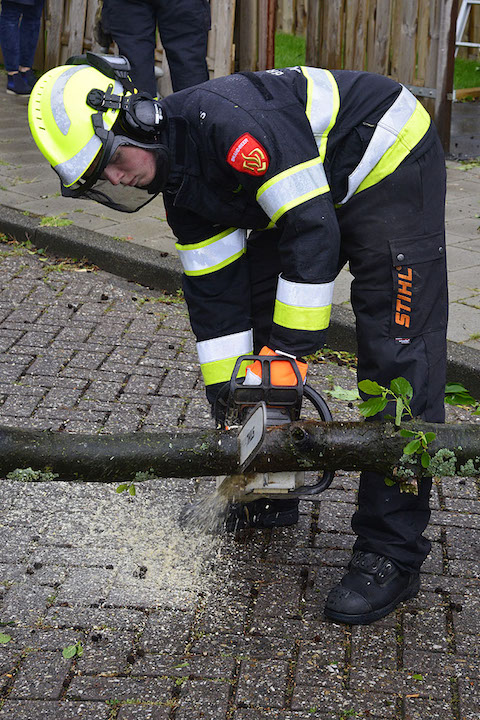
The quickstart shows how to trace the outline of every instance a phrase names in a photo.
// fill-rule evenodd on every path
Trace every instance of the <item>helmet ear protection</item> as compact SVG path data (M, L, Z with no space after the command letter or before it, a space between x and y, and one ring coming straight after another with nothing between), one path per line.
M123 96L113 94L113 85L105 92L99 89L92 89L88 94L86 101L89 106L101 113L109 109L120 109L119 122L125 132L136 139L145 141L154 140L159 134L164 124L164 116L160 102L145 92L137 92L128 74L130 70L129 61L123 56L101 55L89 52L84 55L74 56L67 60L67 64L80 65L90 65L108 77L121 83L125 91Z

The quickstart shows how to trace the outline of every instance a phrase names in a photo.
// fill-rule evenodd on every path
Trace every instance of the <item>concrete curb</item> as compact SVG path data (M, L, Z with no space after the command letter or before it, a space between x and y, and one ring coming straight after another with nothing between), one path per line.
M28 240L36 247L56 255L84 259L102 269L153 289L161 290L172 293L181 287L182 270L180 262L175 256L121 240L73 225L62 227L40 226L41 217L26 215L12 208L0 206L0 231L20 242Z
M182 271L180 261L174 256L138 245L115 239L109 236L73 225L58 228L40 226L40 217L24 214L17 210L0 205L0 232L21 242L28 240L37 248L42 248L55 255L84 259L102 269L152 289L174 293L182 286ZM480 353L476 350L448 340L447 347L447 380L462 383L475 397L480 398ZM356 353L355 318L351 308L333 305L328 337L328 344L332 349Z

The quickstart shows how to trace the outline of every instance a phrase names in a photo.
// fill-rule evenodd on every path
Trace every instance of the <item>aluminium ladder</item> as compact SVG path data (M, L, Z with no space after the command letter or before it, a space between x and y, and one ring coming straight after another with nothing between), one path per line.
M456 25L456 43L455 56L457 55L459 47L473 47L480 48L480 43L475 43L462 41L462 39L470 13L471 7L474 5L480 5L480 0L469 0L471 1L462 0L461 6L458 13Z

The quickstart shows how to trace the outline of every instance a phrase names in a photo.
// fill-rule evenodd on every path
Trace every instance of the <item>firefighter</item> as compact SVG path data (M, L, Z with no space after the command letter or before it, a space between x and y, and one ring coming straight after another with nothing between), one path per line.
M358 341L358 378L387 384L395 377L405 376L414 387L413 413L432 423L444 421L447 302L444 224L445 162L439 139L426 111L407 89L389 78L368 73L299 67L255 73L247 72L213 80L157 101L143 93L135 93L121 59L88 54L46 73L34 88L29 105L29 119L34 138L60 178L63 195L90 198L122 211L134 211L161 192L184 271L184 290L209 401L213 403L219 388L229 380L236 358L251 351L294 357L305 376L306 357L325 343L335 277L347 261L353 277L351 293ZM423 534L429 519L430 479L421 480L418 496L407 495L386 484L384 476L363 472L352 527L357 536L347 573L328 596L324 614L336 621L362 625L382 617L419 591L419 569L431 547ZM291 524L299 515L295 500L259 502L256 526ZM284 371L294 373L287 358Z

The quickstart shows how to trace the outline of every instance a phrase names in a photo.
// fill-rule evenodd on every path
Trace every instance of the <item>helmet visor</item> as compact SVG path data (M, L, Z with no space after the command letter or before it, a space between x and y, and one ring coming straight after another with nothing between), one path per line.
M154 187L154 183L147 188L112 184L103 175L106 167L112 160L118 148L123 145L133 146L152 151L160 149L162 145L154 143L142 143L127 137L110 132L107 142L103 144L101 149L94 161L81 178L75 183L68 187L61 185L62 196L90 199L118 211L130 213L138 211L142 207L153 200L159 193L161 188Z
M62 195L69 197L80 197L88 200L92 200L119 212L133 213L139 210L158 196L159 191L151 193L144 188L139 188L120 185L112 185L109 181L100 179L94 186L86 189L82 188L81 194L73 194L76 189L66 188L62 187Z

